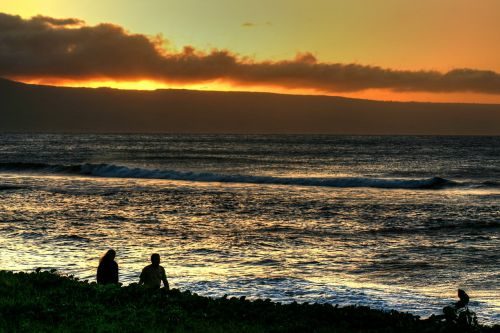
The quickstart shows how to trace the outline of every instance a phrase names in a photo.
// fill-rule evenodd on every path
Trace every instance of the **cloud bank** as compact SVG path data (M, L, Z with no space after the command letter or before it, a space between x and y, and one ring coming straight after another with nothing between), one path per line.
M74 80L99 79L124 80L148 79L165 82L191 83L217 81L226 81L241 85L264 85L288 88L304 88L330 92L354 92L369 89L387 89L398 92L470 92L492 94L500 94L500 74L492 71L472 69L457 69L443 73L435 71L410 71L352 64L319 62L311 53L298 54L294 59L278 61L258 61L224 50L199 51L192 47L186 47L180 52L168 51L163 47L166 42L163 38L130 33L120 26L108 23L91 26L76 18L62 19L40 16L29 19L0 13L0 77L55 78Z

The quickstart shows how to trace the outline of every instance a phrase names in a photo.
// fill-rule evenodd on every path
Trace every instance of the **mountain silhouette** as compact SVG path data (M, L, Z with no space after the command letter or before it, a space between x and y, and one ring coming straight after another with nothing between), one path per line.
M326 96L312 96L249 92L223 92L170 89L153 91L121 90L106 88L71 88L25 84L0 78L0 131L4 132L133 133L292 133L386 135L500 135L500 104L478 104L395 102L377 101Z

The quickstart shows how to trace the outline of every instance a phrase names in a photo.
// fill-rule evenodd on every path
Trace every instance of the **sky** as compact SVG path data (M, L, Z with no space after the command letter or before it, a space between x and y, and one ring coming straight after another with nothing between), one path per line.
M172 1L81 0L77 1L47 0L0 0L0 19L0 76L21 80L25 82L80 86L108 86L134 89L177 88L220 90L267 91L295 94L321 94L385 100L500 103L500 1L496 0L376 0L242 1L238 0Z

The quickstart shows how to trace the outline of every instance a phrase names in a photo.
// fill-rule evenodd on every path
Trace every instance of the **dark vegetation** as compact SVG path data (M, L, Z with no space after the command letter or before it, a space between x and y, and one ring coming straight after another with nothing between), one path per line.
M7 332L409 332L456 332L467 331L462 328L419 318L410 314L393 311L386 312L358 306L338 307L325 304L282 304L264 300L249 301L242 298L225 298L213 299L199 296L188 291L182 292L175 289L167 293L160 290L149 290L135 284L123 287L112 285L103 286L69 277L64 277L51 272L16 273L0 271L0 332ZM479 327L473 332L498 332L500 327Z

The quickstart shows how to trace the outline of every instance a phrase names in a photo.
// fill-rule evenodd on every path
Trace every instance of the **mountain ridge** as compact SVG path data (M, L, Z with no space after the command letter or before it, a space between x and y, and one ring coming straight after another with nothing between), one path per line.
M384 101L347 98L339 96L293 95L259 92L226 92L179 89L160 89L152 91L115 89L111 88L74 88L27 84L0 78L0 132L63 132L76 133L87 132L110 133L226 133L259 134L282 133L295 134L430 135L500 135L500 104L444 103Z

